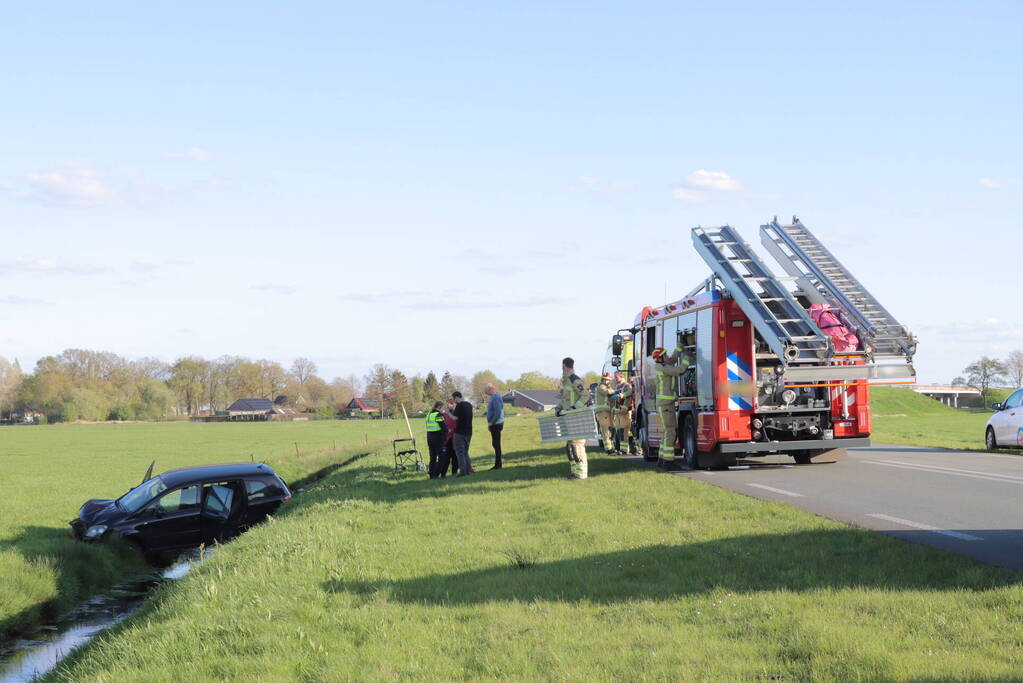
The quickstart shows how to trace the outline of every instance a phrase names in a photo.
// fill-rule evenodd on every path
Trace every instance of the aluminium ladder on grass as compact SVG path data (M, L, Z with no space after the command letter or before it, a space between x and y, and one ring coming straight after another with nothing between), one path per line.
M817 365L827 362L833 354L833 345L803 308L732 227L723 226L718 228L693 228L694 246L721 283L743 311L783 365L810 363Z
M904 359L910 369L917 342L912 334L889 313L880 303L797 218L793 217L792 225L781 226L776 220L760 228L762 242L786 272L796 280L803 294L813 303L827 303L841 310L859 329L861 340L872 347L874 359Z

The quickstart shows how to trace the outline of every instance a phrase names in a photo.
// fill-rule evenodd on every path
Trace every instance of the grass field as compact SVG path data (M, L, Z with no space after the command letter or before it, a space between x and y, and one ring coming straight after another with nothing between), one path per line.
M878 443L887 443L958 449L985 450L984 437L985 425L992 411L964 411L954 409L905 388L879 387L871 390L871 406L873 418L873 429L872 440ZM1020 454L1019 450L999 450L1001 454ZM996 396L992 401L1004 400L1004 396Z
M753 499L601 455L593 458L588 482L568 482L561 448L537 448L532 420L524 417L507 425L508 467L462 479L427 481L422 475L390 476L385 455L376 455L337 472L297 498L273 520L225 546L182 581L162 587L135 616L99 638L49 677L54 680L153 681L243 679L304 680L421 679L752 680L841 681L1018 680L1023 667L1023 588L1018 574L816 517L796 509Z
M286 481L293 481L356 452L377 449L405 426L397 421L363 420L229 424L153 423L0 427L0 466L4 475L0 479L0 634L13 627L45 617L63 609L85 595L143 567L134 554L113 546L87 545L72 540L67 523L86 499L116 497L140 481L151 460L156 460L155 472L195 464L255 459L268 461Z

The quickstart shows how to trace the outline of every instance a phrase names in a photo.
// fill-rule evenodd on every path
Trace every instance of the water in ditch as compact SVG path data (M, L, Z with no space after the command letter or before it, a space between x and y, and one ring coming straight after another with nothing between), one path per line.
M0 683L22 683L32 681L53 670L69 653L87 643L104 630L116 624L135 611L154 588L164 583L181 578L210 554L212 549L196 550L184 555L168 568L123 582L102 593L87 600L54 622L37 627L33 632L11 643L0 645Z

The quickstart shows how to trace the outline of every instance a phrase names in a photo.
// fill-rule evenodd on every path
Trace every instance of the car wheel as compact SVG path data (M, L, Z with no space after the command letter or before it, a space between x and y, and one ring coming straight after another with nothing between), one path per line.
M992 451L998 450L998 446L993 429L994 428L988 427L986 431L985 438L985 443L987 450Z
M691 416L686 416L683 421L682 436L681 443L683 451L682 457L683 463L688 469L699 469L699 461L697 449L695 422Z

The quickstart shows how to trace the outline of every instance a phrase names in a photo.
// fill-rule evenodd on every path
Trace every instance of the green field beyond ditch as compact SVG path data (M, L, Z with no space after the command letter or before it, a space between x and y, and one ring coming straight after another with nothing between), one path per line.
M567 482L563 448L537 446L533 419L520 417L507 425L508 465L501 472L482 472L467 479L427 480L421 475L391 476L386 455L378 454L334 473L286 506L276 518L224 546L186 578L158 589L139 612L66 661L49 679L72 681L178 681L185 673L194 680L477 680L481 679L870 681L1017 680L1023 668L1023 590L1019 574L820 518L788 506L761 501L607 456L594 456L588 482Z

